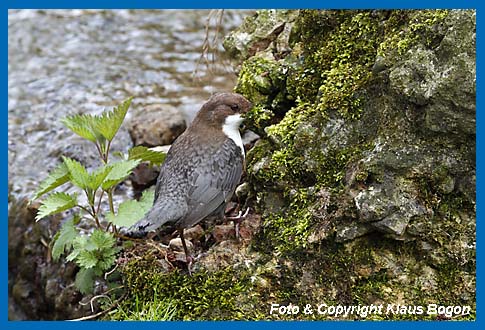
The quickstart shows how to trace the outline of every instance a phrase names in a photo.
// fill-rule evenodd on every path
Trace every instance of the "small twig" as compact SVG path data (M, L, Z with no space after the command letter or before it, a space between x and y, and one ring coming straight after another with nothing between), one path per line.
M115 232L115 237L125 240L139 242L143 242L147 240L143 239L142 239L131 237L126 236L122 234L116 233Z
M40 239L41 244L45 247L48 248L49 246L48 244L42 236Z
M108 312L116 306L111 306L110 308L97 313L98 314L95 314L83 317L80 318L67 320L68 321L82 321L94 319Z
M115 290L121 289L125 286L122 285L115 288L112 288L105 292L105 293L92 297L89 301L84 303L80 301L78 305L85 306L88 304L90 305L91 309L91 313L94 313L94 303L97 299L102 298L107 298L110 302L111 304L111 298L107 294Z
M127 296L127 294L124 294L121 298L117 299L110 307L102 311L95 314L79 318L75 319L67 320L68 321L82 321L95 319L98 317L103 315L107 313L117 306L117 304Z
M107 280L107 277L113 273L118 267L120 265L116 264L114 268L108 272L107 271L104 275L104 279Z
M193 74L194 77L197 76L197 73L202 62L205 64L209 73L212 73L211 67L211 63L215 63L215 58L218 53L216 43L220 35L220 30L224 14L224 10L211 10L208 15L206 20L205 29L205 37L202 46L202 51L200 56L196 64L196 67ZM216 29L214 35L210 41L209 39L211 25L211 21L215 16ZM211 48L214 48L214 51L211 55L211 60L209 60L209 52ZM217 17L218 13L219 15L218 19Z
M80 305L85 306L89 304L90 304L92 314L93 312L94 314L94 301L100 298L106 298L110 300L111 303L111 299L107 295L103 294L100 295L97 295L91 298L89 302L83 303L84 302L79 302Z

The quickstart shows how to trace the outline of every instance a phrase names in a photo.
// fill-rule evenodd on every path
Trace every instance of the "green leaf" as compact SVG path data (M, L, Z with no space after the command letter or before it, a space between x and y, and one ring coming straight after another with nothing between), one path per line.
M138 146L131 148L128 152L128 159L130 160L137 159L143 161L148 161L153 164L158 165L164 162L164 161L166 157L166 153L154 151L149 149L149 148L142 146Z
M104 250L103 256L102 258L98 260L98 264L97 265L96 270L100 275L104 272L113 268L113 266L115 263L116 259L116 255L121 249L117 247L113 247L112 249L105 251Z
M68 116L62 119L62 123L68 128L76 134L94 143L98 141L103 142L104 139L111 141L114 137L119 129L125 117L132 100L132 98L129 98L111 111L105 112L100 116L95 116L87 114L80 114Z
M80 115L78 113L77 115L73 115L65 117L61 121L65 126L76 134L90 141L95 143L98 139L94 127L96 121L96 117L88 114L84 114Z
M83 189L89 188L89 180L90 182L89 174L86 169L82 164L77 161L67 157L62 156L63 160L65 164L68 169L70 178L73 183L80 188Z
M69 172L67 167L64 163L60 163L49 175L49 176L40 183L38 188L31 200L32 201L38 198L48 192L49 192L63 184L69 181Z
M154 190L149 190L151 191L145 190L139 202L132 200L126 201L120 204L118 211L116 215L112 213L107 214L106 219L110 222L117 226L122 227L129 227L134 224L138 221L141 220L150 209L152 207L154 198Z
M44 200L43 199L42 204L39 209L36 218L36 222L43 218L50 215L62 212L73 207L77 205L77 194L71 195L62 192L58 192L50 195Z
M111 142L118 131L125 117L132 100L131 96L121 104L113 109L113 110L108 112L104 112L101 116L96 117L95 123L94 127L96 132L98 132L105 138Z
M75 217L65 222L59 231L56 235L53 246L52 251L52 257L56 262L62 254L67 250L72 249L73 242L79 235L78 231L75 227L75 223L79 221L79 217Z
M124 160L117 162L108 164L111 168L111 170L105 179L101 186L105 190L107 190L125 179L140 162L140 160Z
M78 290L83 294L85 294L92 293L94 285L94 270L92 269L85 269L81 268L77 274L76 273L75 285Z
M75 261L79 254L85 249L88 244L88 238L85 236L78 236L74 239L73 244L73 249L72 251L66 258L67 261Z
M89 174L88 181L88 187L94 191L98 189L104 181L109 174L112 169L112 167L108 165L103 165L105 166L102 166L97 169L93 173Z
M98 229L98 230L93 231L90 238L94 246L96 246L96 249L100 250L107 249L112 249L115 244L116 244L116 240L113 235L107 232Z
M94 268L97 264L98 263L98 259L96 255L93 251L83 250L81 251L80 251L76 258L76 262L80 267L88 269L90 268Z

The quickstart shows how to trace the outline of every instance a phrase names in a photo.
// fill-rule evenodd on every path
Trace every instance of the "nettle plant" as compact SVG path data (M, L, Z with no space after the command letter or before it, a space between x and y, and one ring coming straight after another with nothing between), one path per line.
M36 217L37 221L52 215L73 209L72 218L66 220L51 242L53 260L58 260L66 252L66 260L75 262L80 268L76 276L75 285L83 293L92 292L95 278L113 268L119 248L117 242L120 227L129 227L144 216L153 203L153 191L145 191L139 201L129 200L122 203L115 209L113 201L113 191L118 184L126 179L140 162L147 161L153 165L162 164L166 155L141 146L131 148L126 155L118 152L115 156L119 159L112 161L110 157L110 146L124 119L132 100L130 97L111 111L107 111L100 115L81 114L68 116L61 121L70 130L93 143L103 164L90 172L84 165L73 159L62 156L62 161L39 186L31 201L50 193L42 200ZM82 234L78 226L83 218L91 219L94 223L94 228L91 232ZM71 184L78 188L76 193L52 192L64 184ZM102 206L107 197L110 211L105 211ZM84 194L85 198L82 202L79 194Z

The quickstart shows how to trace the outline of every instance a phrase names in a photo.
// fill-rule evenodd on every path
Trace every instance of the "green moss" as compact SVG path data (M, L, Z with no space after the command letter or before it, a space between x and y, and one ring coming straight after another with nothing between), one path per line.
M251 285L248 275L240 272L237 278L235 272L229 268L212 273L205 271L196 272L191 276L177 269L167 273L161 270L156 258L151 254L147 254L141 258L132 260L122 268L125 291L129 298L122 301L117 313L112 314L111 319L123 319L128 311L137 311L141 304L146 311L161 301L171 309L171 318L175 320L188 320L209 319L213 320L226 319L240 319L248 316L242 309L239 303L239 296L247 292ZM161 309L161 313L167 313L166 309Z
M271 107L273 101L277 96L278 93L284 92L286 79L285 74L286 68L277 62L263 58L257 57L252 57L243 63L241 70L239 74L238 83L234 90L237 92L243 94L256 105Z
M269 215L265 220L264 230L265 236L279 252L290 252L296 249L305 249L308 245L308 241L309 229L315 220L310 210L310 206L314 200L314 196L310 196L309 189L303 189L296 189L291 191L285 196L289 204L288 208L283 213L273 214Z
M380 44L377 51L377 55L386 58L402 55L414 45L420 43L430 48L436 46L440 40L437 27L443 23L449 12L448 10L421 10L417 11L411 10L392 11L388 21L389 22L384 41Z
M270 110L261 105L256 105L245 115L245 119L248 123L247 128L257 133L257 134L264 135L264 128L269 125L274 117L274 113Z

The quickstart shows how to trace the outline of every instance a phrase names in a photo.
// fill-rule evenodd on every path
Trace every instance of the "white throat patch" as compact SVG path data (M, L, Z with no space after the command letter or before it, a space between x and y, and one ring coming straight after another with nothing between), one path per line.
M223 126L222 129L225 135L229 138L234 141L234 142L241 150L241 152L243 156L244 159L244 156L245 158L244 147L241 136L239 131L239 127L243 120L243 119L240 114L235 114L237 115L231 115L227 117L226 118Z

